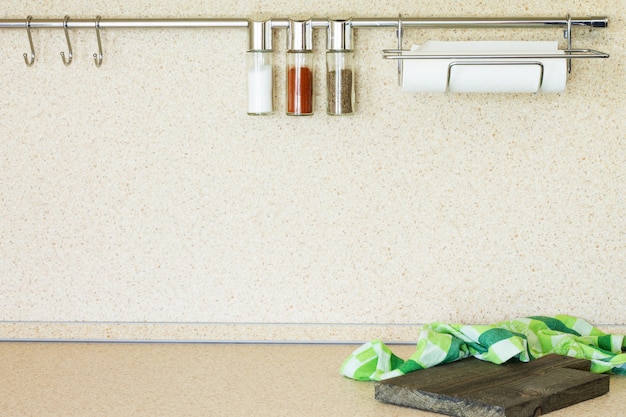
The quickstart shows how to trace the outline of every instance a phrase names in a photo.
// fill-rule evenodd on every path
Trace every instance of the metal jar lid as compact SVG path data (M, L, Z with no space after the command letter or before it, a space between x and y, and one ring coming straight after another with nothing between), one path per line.
M327 31L327 49L330 51L352 50L353 46L353 35L351 19L346 20L329 20L329 23Z
M255 21L249 20L249 50L260 51L272 51L272 27L271 20L265 21Z
M287 50L292 51L310 51L313 49L312 20L289 20L287 40Z

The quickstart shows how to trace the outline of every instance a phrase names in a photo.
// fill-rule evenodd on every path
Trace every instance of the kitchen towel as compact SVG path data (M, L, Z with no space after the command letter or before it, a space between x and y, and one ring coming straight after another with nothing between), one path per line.
M470 356L497 364L501 364L513 358L525 362L550 354L557 354L591 361L591 371L597 373L611 372L626 375L626 339L624 335L611 335L603 332L582 319L565 315L559 315L552 317L536 316L505 321L491 325L473 325L432 323L423 327L419 335L415 353L406 361L397 356L383 343L379 340L366 343L351 354L341 365L341 374L349 378L360 380L378 381L406 374L411 372L462 359Z
M491 92L502 93L534 93L538 92L557 93L565 91L567 76L566 58L527 58L505 59L432 59L403 59L402 92L460 92L483 93ZM520 55L543 54L565 54L558 47L558 42L546 41L428 41L421 45L415 45L411 48L410 55L452 55L465 54L487 55L510 54Z

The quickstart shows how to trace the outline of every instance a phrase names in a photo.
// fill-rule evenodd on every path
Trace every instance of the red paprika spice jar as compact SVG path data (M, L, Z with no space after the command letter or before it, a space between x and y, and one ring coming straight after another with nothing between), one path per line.
M287 42L287 115L313 115L313 81L312 26L312 20L299 21L291 20L289 22Z

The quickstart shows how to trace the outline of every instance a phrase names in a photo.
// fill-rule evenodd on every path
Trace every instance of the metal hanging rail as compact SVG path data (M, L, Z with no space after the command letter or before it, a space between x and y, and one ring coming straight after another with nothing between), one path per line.
M499 18L431 18L401 17L401 24L405 27L428 28L542 28L567 27L569 22L572 26L580 26L594 28L606 28L608 24L608 17L590 17L558 18L548 17L526 18L507 17ZM99 23L100 29L146 29L150 28L161 29L196 28L247 28L250 20L246 18L102 18ZM89 29L93 28L95 24L95 19L71 18L66 22L64 18L50 19L31 18L30 23L31 29ZM352 28L398 28L399 17L390 18L351 18ZM0 28L15 29L28 27L27 17L22 19L0 19ZM288 27L289 18L275 18L270 20L273 28L284 28ZM312 18L313 27L324 28L328 27L328 18Z

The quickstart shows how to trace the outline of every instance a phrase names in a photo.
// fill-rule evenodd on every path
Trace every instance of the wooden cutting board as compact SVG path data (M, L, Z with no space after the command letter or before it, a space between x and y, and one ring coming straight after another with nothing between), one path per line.
M609 376L605 374L593 374L588 371L590 366L589 361L555 355L549 355L527 363L514 362L498 365L471 358L419 371L377 383L375 390L375 399L385 402L459 417L487 417L496 416L519 417L534 417L602 395L609 391Z

